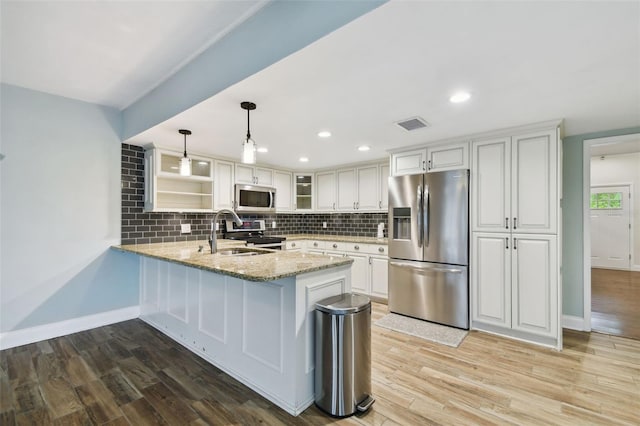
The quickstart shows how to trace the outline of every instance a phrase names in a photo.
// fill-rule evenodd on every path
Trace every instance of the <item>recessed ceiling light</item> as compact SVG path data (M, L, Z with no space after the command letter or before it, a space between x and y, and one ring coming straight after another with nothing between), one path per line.
M366 145L363 145L358 147L358 150L362 152L365 152L370 150L370 147Z
M318 136L322 138L327 138L331 137L331 132L329 131L320 131L319 133L318 131Z
M305 157L300 157L299 160L301 162L308 162L309 160L309 158Z
M460 103L465 102L470 99L471 95L471 94L467 92L462 91L454 94L450 97L450 102L455 103Z
M257 152L263 153L267 153L268 152L268 148L264 147L258 147L257 150Z

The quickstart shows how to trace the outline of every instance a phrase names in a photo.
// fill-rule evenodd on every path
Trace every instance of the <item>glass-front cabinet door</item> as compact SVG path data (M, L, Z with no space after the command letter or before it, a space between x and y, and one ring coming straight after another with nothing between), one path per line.
M294 187L295 189L295 204L294 208L297 210L311 210L313 205L312 201L313 191L313 174L296 174L295 177Z
M180 170L180 162L182 158L182 155L166 152L160 152L159 165L160 174L168 176L180 176L179 172ZM212 163L211 159L189 155L192 170L191 177L195 178L212 179Z

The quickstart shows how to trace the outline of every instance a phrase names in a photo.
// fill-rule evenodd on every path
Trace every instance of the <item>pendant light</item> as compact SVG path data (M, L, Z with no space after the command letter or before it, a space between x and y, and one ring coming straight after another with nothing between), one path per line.
M180 129L179 132L180 134L184 135L184 155L182 159L181 157L179 171L181 176L191 176L192 172L191 163L191 159L187 155L186 145L186 141L187 135L191 135L193 133L189 130L185 129Z
M256 110L256 104L252 102L241 102L241 108L247 111L247 133L245 141L243 143L242 159L242 163L249 164L254 164L256 161L256 143L251 139L249 115L251 110Z

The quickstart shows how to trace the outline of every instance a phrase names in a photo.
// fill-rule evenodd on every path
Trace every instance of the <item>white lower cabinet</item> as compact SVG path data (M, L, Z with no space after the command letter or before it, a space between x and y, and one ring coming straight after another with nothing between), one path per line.
M360 293L384 299L388 298L388 266L387 245L381 244L364 244L314 240L294 240L286 242L286 250L302 250L309 253L321 254L335 256L346 256L354 260L351 269L351 287L353 292Z
M371 275L370 280L371 285L370 294L377 297L388 298L388 256L383 256L373 255L369 256L370 272Z
M507 233L473 233L471 268L472 308L472 319L474 328L497 332L509 330L516 333L507 333L523 338L533 335L543 338L530 340L553 345L553 341L559 337L558 312L557 239L555 235L515 234Z
M366 254L352 253L350 252L345 254L350 258L354 260L351 270L352 276L351 274L352 291L359 293L363 293L368 294L370 289L369 278L370 275L368 257Z

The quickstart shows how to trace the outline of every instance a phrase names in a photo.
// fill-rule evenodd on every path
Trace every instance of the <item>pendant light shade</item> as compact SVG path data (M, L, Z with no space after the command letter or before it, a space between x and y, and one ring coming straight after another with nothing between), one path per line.
M242 163L249 164L254 164L256 161L256 143L251 139L250 128L250 111L256 109L256 104L251 102L241 102L241 108L247 111L247 132L246 137L243 143L243 147L241 159Z
M187 135L191 135L192 131L184 129L180 129L179 132L180 134L184 135L184 156L181 158L180 163L179 172L181 176L191 176L192 172L191 163L191 159L187 156L186 143L186 139Z

